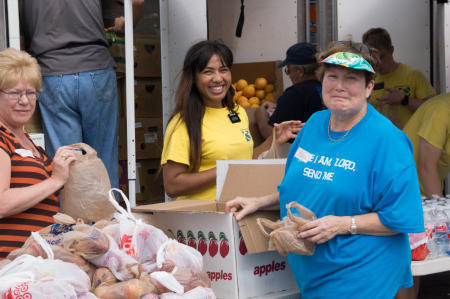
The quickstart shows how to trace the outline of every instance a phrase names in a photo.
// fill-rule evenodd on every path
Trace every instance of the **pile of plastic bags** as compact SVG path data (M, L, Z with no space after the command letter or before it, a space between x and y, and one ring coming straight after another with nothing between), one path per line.
M140 299L173 298L212 299L216 298L210 287L211 283L203 268L202 255L196 250L167 237L160 229L145 223L133 216L128 200L120 190L112 188L109 195L110 201L117 210L113 220L102 220L87 225L81 220L76 221L64 214L54 216L56 223L32 235L21 248L10 253L5 261L0 262L0 298L67 298ZM113 190L119 191L126 204L126 210L117 203L112 193Z

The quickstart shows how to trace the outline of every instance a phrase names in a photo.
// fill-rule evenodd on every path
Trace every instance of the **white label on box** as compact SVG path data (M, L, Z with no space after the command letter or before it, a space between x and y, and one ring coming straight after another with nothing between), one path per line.
M45 143L44 134L42 133L29 133L29 135L34 144L41 147L45 150Z
M158 139L157 133L155 132L151 132L153 133L145 133L144 135L144 139L145 143L156 143Z
M143 126L141 122L136 122L135 124L135 128L142 128Z

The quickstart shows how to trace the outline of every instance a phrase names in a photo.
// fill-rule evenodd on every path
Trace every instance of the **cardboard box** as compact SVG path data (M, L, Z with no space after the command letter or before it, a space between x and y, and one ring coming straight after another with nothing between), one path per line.
M160 37L157 35L134 35L134 77L161 77L161 54ZM110 45L109 50L110 53L116 63L116 73L125 73L125 41L123 37L116 36L114 33L106 33L107 39Z
M160 159L149 159L145 160L136 160L136 202L140 204L160 203L165 201L165 196L162 173L159 171L160 167ZM127 160L119 160L119 185L121 190L126 194L128 194Z
M233 198L237 195L246 196L261 196L275 192L283 177L285 160L260 160L258 161L218 161L217 174L217 181L219 198L218 202L210 201L186 200L136 207L132 210L141 218L163 229L169 236L198 249L203 254L204 268L212 282L212 288L218 298L248 298L297 288L296 284L286 258L281 256L277 252L267 251L268 241L261 232L257 229L256 218L263 217L274 220L279 218L279 211L260 211L248 217L237 223L232 213L224 213L225 202ZM225 163L219 167L220 162Z
M259 62L241 63L237 63L233 64L232 69L232 78L233 82L237 82L240 79L245 79L249 84L254 83L255 79L259 77L263 77L267 79L269 83L274 84L275 88L274 95L276 100L283 92L283 78L282 69L278 69L277 66L281 61L269 61L267 62Z
M156 35L135 35L134 48L134 68L135 66L134 73L135 77L161 77L161 52L160 37Z
M134 81L135 113L135 117L151 118L154 117L162 117L162 95L161 78L138 78ZM126 116L126 92L125 77L118 80L119 103L120 105L119 109L121 118Z
M141 79L135 80L135 113L136 117L162 117L162 92L161 79Z
M163 144L163 137L162 118L135 118L135 137L136 159L147 159L160 158L161 156ZM119 124L119 160L127 160L127 134L126 119L121 117Z

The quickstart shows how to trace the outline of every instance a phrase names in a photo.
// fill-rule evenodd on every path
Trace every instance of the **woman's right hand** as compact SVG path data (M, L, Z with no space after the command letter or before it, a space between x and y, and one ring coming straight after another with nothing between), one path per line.
M76 160L75 150L69 146L62 146L57 150L53 159L53 165L51 178L58 184L62 187L67 181L69 176L69 167L72 162Z
M241 197L239 196L227 202L225 208L226 212L229 212L234 213L235 216L237 221L239 221L246 216L253 213L259 209L260 207L261 202L260 198L254 197Z

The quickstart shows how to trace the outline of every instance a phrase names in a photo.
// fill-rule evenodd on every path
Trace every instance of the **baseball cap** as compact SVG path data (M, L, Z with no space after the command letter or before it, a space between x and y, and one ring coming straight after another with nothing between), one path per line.
M286 58L279 65L278 63L278 68L281 68L288 64L301 65L316 63L317 62L315 56L317 52L316 48L310 43L303 42L292 45L287 51L286 54Z

